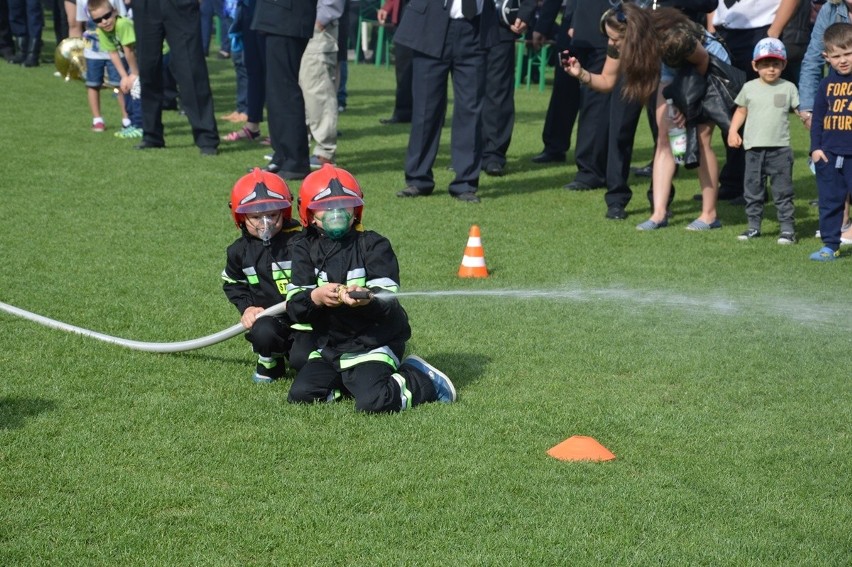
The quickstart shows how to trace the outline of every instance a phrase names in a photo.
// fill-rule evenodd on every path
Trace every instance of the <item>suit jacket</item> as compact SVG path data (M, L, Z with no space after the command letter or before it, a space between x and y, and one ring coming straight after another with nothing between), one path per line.
M404 13L394 37L395 43L436 58L441 58L450 21L449 10L452 0L411 0ZM480 15L480 48L487 49L493 47L499 41L498 32L497 13L492 0L484 0L482 13Z
M317 0L257 0L251 26L252 30L269 34L310 39L313 35L317 12Z

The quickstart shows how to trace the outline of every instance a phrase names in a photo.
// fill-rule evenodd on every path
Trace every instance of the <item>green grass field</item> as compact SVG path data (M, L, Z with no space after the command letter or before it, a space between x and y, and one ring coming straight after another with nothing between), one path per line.
M849 360L852 312L847 299L852 257L824 265L806 259L818 247L814 181L806 166L806 132L795 122L797 246L778 246L774 206L768 205L763 239L736 241L746 226L743 208L720 204L721 230L694 234L683 229L699 212L695 173L680 174L671 227L641 234L633 226L649 216L645 180L636 179L627 222L605 221L602 192L568 193L559 187L573 178L574 165L534 166L528 159L541 150L540 131L549 94L521 89L507 177L481 179L481 205L459 203L447 196L449 128L435 170L439 190L427 199L399 200L408 130L377 123L392 107L393 71L352 65L349 107L342 117L338 163L356 174L366 193L365 225L390 237L400 260L404 292L466 292L402 296L415 334L408 348L448 372L460 393L457 405L430 404L399 415L358 415L349 400L336 405L288 406L289 378L267 387L252 384L253 356L242 338L184 354L160 355L128 350L0 313L0 565L852 565L852 500ZM177 341L208 335L238 322L220 287L225 247L238 235L226 209L230 187L248 166L264 164L262 145L224 145L218 158L200 158L184 118L166 113L167 150L140 153L112 135L119 121L115 102L104 94L107 134L92 134L82 82L62 83L47 65L34 70L0 64L2 195L0 301L86 329L143 341ZM605 464L555 461L545 451L572 435L591 435L618 456ZM491 277L479 281L456 277L470 225L479 224ZM218 116L233 109L233 72L229 61L209 60ZM633 162L646 163L652 152L643 119Z

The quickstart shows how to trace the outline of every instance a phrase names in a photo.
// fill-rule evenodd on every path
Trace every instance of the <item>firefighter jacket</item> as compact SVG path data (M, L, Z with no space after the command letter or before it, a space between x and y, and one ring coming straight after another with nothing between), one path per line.
M295 323L312 325L314 339L323 359L338 364L340 370L367 360L382 360L387 362L402 355L411 332L406 312L392 294L399 290L399 268L396 256L388 239L375 232L352 229L340 240L329 239L324 233L311 226L292 241L292 281L287 294L287 313ZM328 307L315 305L310 296L312 290L327 283L363 286L380 295L362 307Z
M301 231L299 223L291 219L286 221L282 230L271 239L268 245L264 245L263 241L249 234L244 228L243 235L227 248L227 262L221 276L224 282L223 289L227 297L236 307L241 314L250 306L269 308L285 300L287 286L291 276L291 263L289 253L289 241Z

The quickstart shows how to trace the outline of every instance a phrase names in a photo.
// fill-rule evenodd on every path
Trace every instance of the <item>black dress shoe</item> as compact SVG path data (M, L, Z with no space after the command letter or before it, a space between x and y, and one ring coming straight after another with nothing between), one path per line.
M485 165L484 170L485 173L490 176L495 176L499 177L504 175L505 171L503 166L496 162L492 162Z
M203 156L214 156L218 155L218 151L217 147L207 146L203 147L200 147L200 154Z
M480 203L479 197L473 192L466 192L458 194L453 194L452 197L460 201L471 203Z
M588 185L580 181L575 180L563 186L564 189L571 191L589 191L595 189L595 188Z
M397 118L396 116L392 116L388 118L382 118L378 121L382 124L395 124L400 122Z
M556 153L545 150L540 153L532 157L531 160L534 163L549 163L564 162L566 161L566 157L564 153Z
M432 190L428 190L409 185L402 190L396 193L397 197L405 198L427 196L431 194Z
M607 219L614 220L624 220L627 218L627 214L624 208L618 205L614 205L609 207L605 215Z
M292 180L302 180L311 172L285 171L280 169L275 173L285 181Z
M638 177L651 177L653 169L652 167L652 163L650 163L645 166L639 167L631 167L630 172L634 175Z
M280 172L280 167L276 164L271 162L260 169L265 172L276 173ZM247 168L247 172L250 173L256 168L254 167Z
M137 150L160 149L166 147L162 144L157 144L147 141L143 141L133 147Z

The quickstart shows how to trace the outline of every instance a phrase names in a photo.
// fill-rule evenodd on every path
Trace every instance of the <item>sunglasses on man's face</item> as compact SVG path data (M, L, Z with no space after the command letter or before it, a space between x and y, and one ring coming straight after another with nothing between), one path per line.
M100 17L96 18L92 18L93 22L97 24L101 23L112 18L113 14L112 10Z

